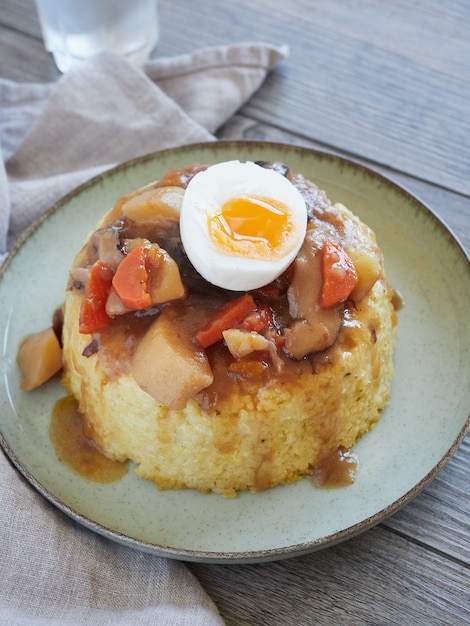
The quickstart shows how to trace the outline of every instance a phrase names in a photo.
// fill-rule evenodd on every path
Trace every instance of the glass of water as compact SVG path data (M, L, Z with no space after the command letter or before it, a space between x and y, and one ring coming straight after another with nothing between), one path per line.
M144 63L158 42L159 36L158 9L157 0L35 0L46 49L52 53L57 67L64 73L73 65L103 51L111 51L121 55L138 64Z

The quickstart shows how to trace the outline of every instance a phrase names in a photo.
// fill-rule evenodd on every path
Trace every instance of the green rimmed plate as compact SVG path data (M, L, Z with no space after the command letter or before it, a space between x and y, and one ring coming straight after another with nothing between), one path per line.
M252 142L221 142L186 146L161 152L126 163L88 182L63 199L29 230L7 259L0 276L0 335L2 342L0 396L0 444L18 469L40 493L68 515L91 529L121 543L164 556L188 560L226 563L270 560L306 553L339 542L371 527L412 499L436 474L452 455L469 428L470 386L470 326L464 323L470 304L470 262L465 252L443 223L415 197L382 176L354 162L323 153L287 145ZM236 158L243 160L280 160L319 184L333 201L343 202L375 230L386 261L388 278L404 298L405 307L400 311L392 399L379 424L354 447L360 462L358 477L352 486L337 490L317 490L308 479L257 494L242 493L235 500L188 491L159 492L152 483L137 478L131 471L119 482L101 486L82 479L57 460L47 434L51 411L56 400L65 394L59 383L51 383L32 393L20 392L16 353L22 336L48 326L53 308L62 302L68 270L85 236L119 196L159 178L166 171L195 161L213 163Z

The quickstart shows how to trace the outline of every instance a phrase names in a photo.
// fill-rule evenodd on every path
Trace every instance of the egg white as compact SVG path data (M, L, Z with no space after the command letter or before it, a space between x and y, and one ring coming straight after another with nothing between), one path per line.
M187 187L183 200L180 218L180 230L183 246L190 261L198 272L209 282L219 287L235 291L247 291L267 285L284 272L294 259L302 244L306 233L307 213L305 203L300 193L288 179L274 170L262 167L252 162L242 162L234 160L213 165L195 175ZM228 201L244 195L265 197L282 203L291 211L294 227L289 238L285 253L281 258L255 259L227 253L220 250L210 237L208 226L208 218L213 215Z

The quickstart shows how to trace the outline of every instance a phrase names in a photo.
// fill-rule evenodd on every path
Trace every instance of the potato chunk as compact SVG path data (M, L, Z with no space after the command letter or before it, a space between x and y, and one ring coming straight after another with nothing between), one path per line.
M159 304L182 298L185 296L185 289L182 282L178 265L168 253L167 251L155 244L150 244L148 248L147 261L149 272L149 291L153 306Z
M181 410L186 406L187 401L200 391L210 385L213 381L213 375L205 352L197 349L196 345L191 341L192 332L188 334L188 319L177 309L168 306L149 328L139 344L132 358L132 373L138 385L149 394L170 409Z
M21 383L21 389L29 391L38 387L54 376L62 367L62 351L56 335L51 327L37 333L30 335L24 339L20 346L17 357L17 361L23 375L23 379Z
M223 336L229 350L234 358L239 359L243 358L255 351L269 350L271 343L267 338L257 332L251 331L252 332L243 331L239 329L229 329L223 332Z
M351 248L348 252L355 266L358 276L358 281L350 297L355 302L360 302L371 289L380 276L382 270L381 261L379 254L372 250L357 248Z
M127 217L140 224L152 224L159 223L167 219L173 219L178 220L184 194L184 189L177 187L158 187L160 188L148 187L124 200L121 207L122 214Z

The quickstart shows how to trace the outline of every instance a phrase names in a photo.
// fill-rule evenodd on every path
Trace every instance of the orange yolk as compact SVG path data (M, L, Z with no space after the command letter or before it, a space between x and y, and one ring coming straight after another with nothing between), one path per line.
M230 255L266 260L280 256L286 252L286 244L294 228L291 212L283 203L268 198L253 196L240 196L227 201L215 215L208 217L208 225L210 237L220 251Z

